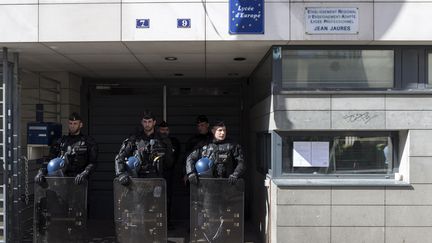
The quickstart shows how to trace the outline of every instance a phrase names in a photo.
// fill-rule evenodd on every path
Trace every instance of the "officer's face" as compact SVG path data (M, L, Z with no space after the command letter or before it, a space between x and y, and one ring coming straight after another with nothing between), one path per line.
M206 134L208 133L209 123L205 122L201 122L197 124L197 129L200 135L201 134Z
M219 141L221 141L225 139L226 135L226 128L225 126L223 127L217 127L213 128L213 131L212 129L214 136L214 138Z
M152 119L142 119L142 125L144 129L145 132L151 132L153 131L156 124L156 120Z
M159 132L160 134L168 136L169 134L169 128L167 127L159 127Z
M69 130L69 133L72 135L78 135L80 132L81 127L82 129L83 123L79 120L74 120L76 121L69 120L68 126Z

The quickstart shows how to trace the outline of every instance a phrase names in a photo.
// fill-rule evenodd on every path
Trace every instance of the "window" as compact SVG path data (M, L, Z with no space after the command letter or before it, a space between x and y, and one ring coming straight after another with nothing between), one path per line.
M340 174L393 174L398 166L396 153L397 143L397 133L387 132L329 132L314 133L306 132L293 134L288 132L281 133L282 143L282 174L301 174L324 175L331 174L335 175Z
M366 89L364 88L386 89L394 87L394 50L292 50L284 49L282 56L282 88L287 89Z

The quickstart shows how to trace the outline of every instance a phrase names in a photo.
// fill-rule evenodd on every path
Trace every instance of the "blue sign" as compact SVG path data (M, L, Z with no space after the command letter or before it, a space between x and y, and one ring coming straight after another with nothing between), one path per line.
M191 28L191 19L177 19L177 28Z
M150 28L150 20L148 19L136 19L136 28Z
M229 5L229 34L264 34L264 0L230 0Z

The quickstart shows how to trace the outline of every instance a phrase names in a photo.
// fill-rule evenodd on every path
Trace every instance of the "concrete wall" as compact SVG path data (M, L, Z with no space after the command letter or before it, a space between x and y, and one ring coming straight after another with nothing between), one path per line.
M384 242L388 243L399 242L403 243L430 242L430 229L432 222L429 216L432 209L431 197L432 190L430 180L427 184L419 183L412 183L412 188L372 187L335 187L313 188L307 187L277 188L277 195L273 198L277 201L276 214L277 233L276 242L302 242L306 243L313 242L354 242ZM416 168L419 164L416 158L411 161Z
M253 107L251 111L251 116L255 121L253 124L255 131L274 130L327 130L331 129L350 130L387 130L428 129L432 128L432 98L428 95L395 95L391 94L375 95L335 94L312 94L308 95L280 95L267 98Z
M412 41L422 41L426 43L431 43L432 35L432 26L428 25L432 1L401 1L391 0L377 1L355 0L344 1L340 0L318 2L294 0L275 0L265 1L265 35L228 35L228 0L211 0L203 2L198 0L177 0L173 1L161 0L152 1L148 0L5 0L0 2L0 42L50 42L73 41L126 41L171 40L284 40L296 43L315 41L322 43L326 41L369 44L374 42L393 41L407 42ZM359 7L359 33L354 35L306 35L305 30L305 23L304 7ZM190 29L177 29L176 24L176 18L192 18L192 24ZM135 19L146 18L151 19L151 27L147 29L137 29L135 25Z
M252 207L251 216L253 225L262 243L267 241L264 241L271 236L272 225L270 221L271 219L275 219L277 217L270 217L270 208L275 209L276 204L270 200L275 193L272 194L270 188L265 186L265 174L258 172L257 164L258 164L256 151L258 150L257 145L257 132L268 131L269 123L268 115L272 109L271 97L269 97L256 104L250 109L249 114L251 123L249 124L250 128L248 136L249 140L248 149L249 147L248 160L248 177L251 178L251 188L253 188L251 197ZM271 212L276 212L276 210L272 210ZM276 232L275 227L272 229Z
M345 95L333 94L317 95L309 94L307 95L281 95L269 97L253 107L251 111L252 126L251 137L258 131L273 130L326 130L383 130L400 131L400 171L403 175L403 180L410 183L411 187L340 187L336 186L318 187L279 187L272 182L269 191L272 192L269 202L272 206L271 219L272 227L271 242L293 242L297 243L324 242L338 243L343 242L375 242L388 243L399 242L403 243L430 242L432 225L431 215L432 211L432 178L428 175L432 174L432 155L429 139L432 135L432 97L423 95L365 95L355 94ZM256 200L264 200L265 194L256 195ZM260 179L260 174L255 172L255 179Z
M81 78L73 74L62 72L36 73L21 71L20 74L20 79L22 84L21 89L21 119L22 145L25 149L27 142L26 140L27 136L27 123L36 121L36 111L35 104L44 104L44 121L49 122L62 122L63 133L67 133L67 121L71 112L80 112L80 94Z

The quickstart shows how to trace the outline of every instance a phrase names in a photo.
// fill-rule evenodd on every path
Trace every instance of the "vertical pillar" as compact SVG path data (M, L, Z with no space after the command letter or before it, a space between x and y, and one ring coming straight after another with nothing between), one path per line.
M3 148L3 173L4 199L3 203L4 213L4 238L6 242L19 242L19 220L17 216L20 212L20 205L19 180L18 159L20 154L18 141L19 133L17 123L19 122L18 118L17 101L19 103L17 77L18 67L13 68L13 64L8 59L8 48L3 48L2 72L3 98ZM17 55L13 57L18 62L18 57Z
M10 102L10 96L8 96L7 92L10 88L9 75L8 48L2 48L3 56L2 65L3 71L2 69L3 97L3 165L4 169L3 173L5 191L3 204L5 216L4 221L4 238L6 242L12 242L10 231L10 223L9 212L12 212L11 197L11 191L12 191L10 174L11 172L11 167L12 155L11 142L12 138L11 135L10 110L9 106Z

